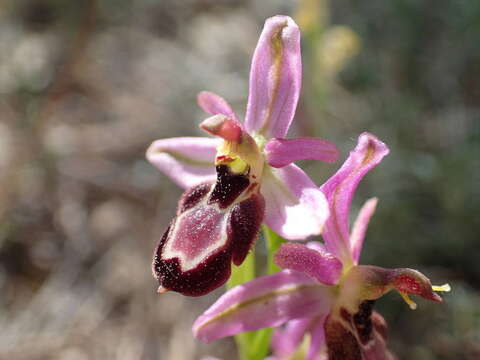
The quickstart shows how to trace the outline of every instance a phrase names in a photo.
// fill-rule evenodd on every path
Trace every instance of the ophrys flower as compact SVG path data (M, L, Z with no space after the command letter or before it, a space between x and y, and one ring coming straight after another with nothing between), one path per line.
M292 122L300 93L301 75L300 31L291 18L284 16L276 16L266 21L253 57L250 78L250 88L245 123L241 123L232 109L224 99L210 92L201 92L198 97L198 104L212 116L199 124L202 129L220 139L202 138L181 138L157 140L147 150L147 159L187 190L179 204L177 215L161 239L154 256L153 271L160 284L159 292L171 290L194 296L202 295L223 284L230 275L231 262L237 265L242 263L257 236L262 221L282 236L293 240L319 234L328 215L328 206L324 195L304 172L292 162L300 160L313 159L331 162L337 158L337 151L334 145L324 140L313 138L284 139Z

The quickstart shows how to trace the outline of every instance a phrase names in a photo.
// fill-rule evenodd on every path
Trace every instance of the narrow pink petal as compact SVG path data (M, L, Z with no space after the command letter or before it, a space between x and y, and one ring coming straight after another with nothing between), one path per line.
M324 326L326 315L321 315L316 318L314 322L312 322L310 333L311 335L311 340L309 349L306 360L316 360L323 359L327 360L327 358L320 358L320 353L324 348L326 351L326 343Z
M269 137L285 137L294 115L298 100L301 86L301 68L300 35L298 27L290 17L284 16L274 16L266 21L253 57L250 76L250 85L245 126L249 133L262 133Z
M357 265L359 260L365 236L371 216L374 214L376 207L378 199L376 198L371 198L363 205L359 213L353 226L350 238L350 247L355 266Z
M338 151L335 145L329 141L317 138L313 138L303 137L305 138L287 139L274 138L267 143L265 147L266 160L269 165L277 168L282 167L296 161L305 160L318 160L328 162L335 162L338 157Z
M216 148L221 139L202 138L190 137L180 137L157 140L152 143L147 151L146 156L149 161L169 177L178 185L185 189L199 184L203 182L212 181L214 182L216 178L215 167L214 163L216 154Z
M296 320L291 320L286 324L284 329L278 328L274 331L271 342L271 346L276 358L281 360L290 358L298 349L302 342L305 334L309 328L312 318L307 318Z
M324 224L328 216L328 206L324 195L313 182L300 168L293 164L291 164L279 169L271 168L265 170L263 174L261 192L265 198L266 206L265 223L276 232L283 237L290 240L300 240L312 235L317 235L321 233Z
M236 115L229 104L221 97L211 92L205 91L201 91L197 96L197 102L200 107L206 112L212 115L222 114L235 121L238 122Z
M280 248L275 255L275 263L279 266L283 268L299 271L304 273L316 279L320 282L326 285L334 285L338 282L342 269L342 263L331 254L325 251L316 251L302 244L286 243Z
M243 332L268 327L278 326L289 320L303 318L319 312L326 312L333 300L333 296L329 288L320 284L316 281L303 273L287 270L275 274L261 277L232 289L221 297L202 315L196 320L193 326L194 336L205 342L210 342L217 339Z
M343 165L321 188L327 198L331 214L326 223L323 235L327 248L332 253L343 260L351 258L349 239L349 214L351 202L355 191L359 183L366 173L379 164L383 157L388 154L389 150L385 144L369 133L364 133L359 136L357 145Z

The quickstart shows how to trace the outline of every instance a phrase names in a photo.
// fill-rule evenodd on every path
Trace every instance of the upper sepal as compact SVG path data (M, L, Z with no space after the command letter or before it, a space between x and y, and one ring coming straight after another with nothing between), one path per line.
M268 138L285 136L292 121L296 108L299 96L301 84L301 71L300 34L299 28L289 16L274 16L266 21L253 56L250 75L249 92L245 125L247 131L252 134L260 133Z

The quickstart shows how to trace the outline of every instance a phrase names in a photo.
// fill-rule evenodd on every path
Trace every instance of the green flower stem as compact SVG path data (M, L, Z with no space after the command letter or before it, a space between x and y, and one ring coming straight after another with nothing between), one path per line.
M239 353L240 359L245 360L263 360L268 353L273 329L267 328L249 332L242 333L235 336L235 339ZM233 287L252 280L256 277L255 264L255 254L253 250L247 257L243 264L239 267L232 266L232 274L230 279L227 284L228 289ZM263 231L264 237L266 241L267 253L267 273L270 274L280 271L280 268L274 264L274 254L285 240L268 227L264 226Z
M232 266L232 273L230 278L227 284L227 288L230 289L236 286L249 281L253 280L255 277L255 252L252 250L240 267ZM250 360L249 351L253 336L253 332L244 332L246 333L241 333L235 336L235 339L239 353L240 360Z
M231 276L227 284L227 288L230 289L236 286L252 280L254 279L256 274L255 267L255 252L251 251L246 258L242 265L238 267L236 266L232 266L232 271Z
M268 274L272 274L280 271L281 270L274 262L274 255L280 246L287 241L273 231L273 230L266 226L264 226L263 229L264 234L267 246L267 270Z

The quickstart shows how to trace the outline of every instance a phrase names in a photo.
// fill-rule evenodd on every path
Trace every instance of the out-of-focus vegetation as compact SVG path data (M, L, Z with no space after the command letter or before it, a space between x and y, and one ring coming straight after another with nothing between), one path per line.
M205 116L195 105L196 92L206 89L220 93L241 112L247 99L249 62L263 22L268 17L279 13L296 16L303 29L304 87L296 122L296 134L323 137L338 143L344 158L361 131L371 131L388 144L392 153L362 184L355 204L358 208L367 197L376 196L381 199L367 236L362 262L389 267L407 266L420 269L436 283L450 282L453 289L440 306L419 300L419 309L413 312L393 293L377 303L390 325L391 346L401 359L480 359L480 94L480 1L366 1L338 0L329 4L325 1L139 0L135 1L4 0L0 2L0 329L0 358L23 359L195 359L207 354L234 359L233 341L225 340L206 346L190 337L191 321L222 292L193 299L174 294L157 295L149 264L155 243L174 212L179 189L143 159L146 147L156 138L199 134L196 124ZM339 166L305 162L306 170L320 183ZM326 55L340 51L341 67Z

